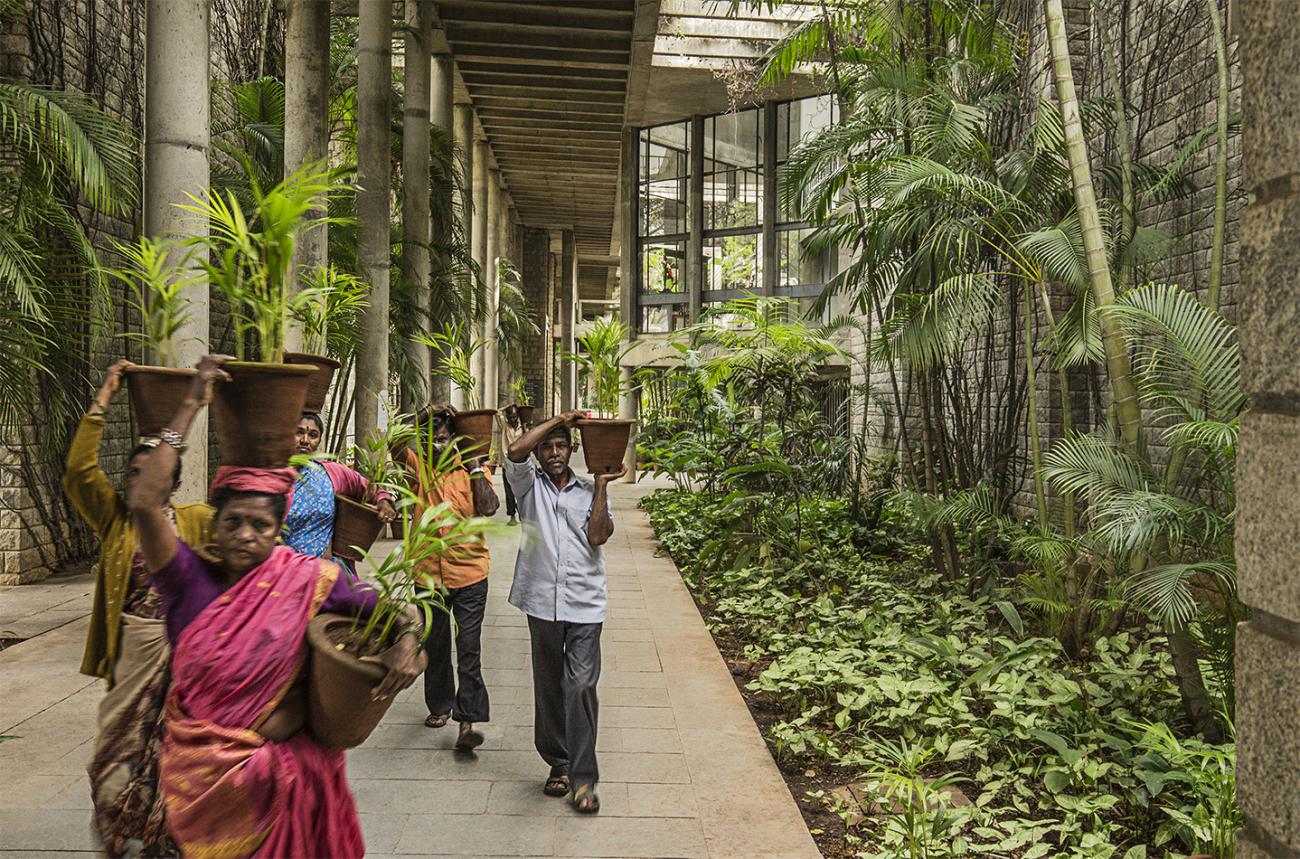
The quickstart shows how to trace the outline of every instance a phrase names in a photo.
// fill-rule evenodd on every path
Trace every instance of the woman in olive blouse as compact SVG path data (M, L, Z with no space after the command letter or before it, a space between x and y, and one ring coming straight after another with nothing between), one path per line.
M179 855L167 833L161 796L156 789L158 755L164 702L168 689L170 652L160 602L141 560L135 530L124 501L125 493L152 447L149 439L136 446L129 455L122 493L116 491L97 459L111 397L120 389L128 361L120 361L109 368L102 386L79 426L68 453L63 483L66 494L101 541L94 600L81 672L107 679L108 691L100 706L96 751L89 768L96 824L108 856L126 855L133 841L143 842L143 855ZM167 508L180 537L194 546L210 542L211 508L201 503Z

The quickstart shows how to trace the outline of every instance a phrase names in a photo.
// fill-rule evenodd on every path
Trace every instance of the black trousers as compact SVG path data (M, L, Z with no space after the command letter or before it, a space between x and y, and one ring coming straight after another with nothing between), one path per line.
M506 510L507 516L512 518L516 516L517 512L517 505L515 497L509 481L504 481L506 504Z
M529 616L535 708L535 745L540 755L550 766L552 775L568 773L573 785L595 784L599 779L595 749L598 711L597 690L601 662L600 649L601 623L581 624L542 620Z
M465 587L449 589L448 603L457 625L455 640L458 666L453 674L451 615L441 611L434 611L425 646L429 661L424 676L425 701L431 715L441 715L450 713L457 722L485 722L489 720L489 698L482 676L481 653L481 634L488 592L488 579Z

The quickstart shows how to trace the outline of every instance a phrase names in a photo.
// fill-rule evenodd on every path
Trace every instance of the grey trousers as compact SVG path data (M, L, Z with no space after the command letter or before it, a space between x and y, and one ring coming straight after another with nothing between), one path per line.
M601 666L600 647L601 623L582 624L543 620L529 616L535 708L535 744L540 756L551 766L551 775L568 774L574 787L598 782L596 747L598 704L596 690Z

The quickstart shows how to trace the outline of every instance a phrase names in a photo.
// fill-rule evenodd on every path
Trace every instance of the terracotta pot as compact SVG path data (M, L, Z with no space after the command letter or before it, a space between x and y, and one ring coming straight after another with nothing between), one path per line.
M305 353L286 352L284 356L285 364L314 366L319 369L309 380L304 410L318 414L323 411L334 375L341 365L337 360L324 356Z
M461 455L468 460L490 454L496 412L492 408L458 411L451 419L453 435L466 437L460 442Z
M518 405L516 406L522 426L527 427L531 426L535 407L531 405Z
M188 392L197 370L139 365L128 368L126 372L130 405L139 435L155 435L169 424Z
M394 699L375 701L371 699L371 691L385 677L386 669L380 664L363 661L340 646L352 624L352 618L335 614L320 614L309 622L307 640L311 653L311 663L308 699L307 728L314 739L324 747L336 749L354 748L365 741L384 716ZM422 648L419 657L419 671L423 671L428 662Z
M629 438L634 421L618 419L600 419L584 418L577 422L582 441L582 446L589 473L593 474L614 473L622 469Z
M315 366L242 362L228 362L223 368L232 376L232 381L216 385L212 408L223 464L249 467L274 468L287 466L295 448L295 433L304 405L309 379L317 370Z
M385 527L379 519L377 507L360 503L350 498L335 494L336 505L331 548L332 554L355 561L361 561L364 557L359 549L369 550Z

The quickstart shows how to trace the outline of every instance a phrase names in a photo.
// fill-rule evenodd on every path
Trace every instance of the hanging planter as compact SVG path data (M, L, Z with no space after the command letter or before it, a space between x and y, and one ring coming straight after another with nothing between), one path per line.
M197 372L193 369L135 365L126 369L130 406L138 433L143 436L154 436L172 420L189 391L192 379Z
M459 444L461 455L468 460L488 456L491 448L496 411L492 409L475 409L457 412L451 419L451 426L454 436L463 437Z
M624 467L624 458L634 420L585 418L576 421L581 437L583 450L589 473L593 474L616 473Z
M306 398L304 407L305 411L319 414L323 411L335 373L341 366L340 362L327 356L307 353L286 352L284 358L286 364L310 366L316 368L316 372L309 378Z
M384 678L387 670L377 661L364 661L356 650L379 652L383 647L366 647L364 642L355 642L355 622L347 616L327 613L318 615L309 622L307 640L311 653L310 681L308 685L308 731L321 746L334 749L354 748L365 741L382 719L393 702L393 698L372 700L371 692ZM422 672L427 666L427 656L421 649L418 668Z
M341 495L335 494L335 513L331 549L333 555L355 561L362 561L365 552L371 548L383 530L384 524L380 521L378 507L359 502Z
M278 468L287 466L295 448L295 432L305 402L309 381L316 368L308 365L273 364L236 361L224 364L223 369L230 374L232 380L215 386L212 411L223 463L245 467Z

